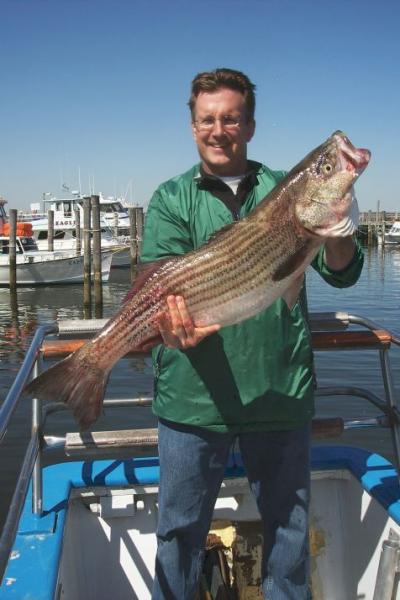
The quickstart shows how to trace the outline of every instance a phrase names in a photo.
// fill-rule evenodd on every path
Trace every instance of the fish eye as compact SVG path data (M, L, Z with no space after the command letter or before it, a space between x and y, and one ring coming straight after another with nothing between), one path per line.
M328 175L332 172L333 168L331 164L332 163L326 162L323 165L322 163L321 169L322 173Z

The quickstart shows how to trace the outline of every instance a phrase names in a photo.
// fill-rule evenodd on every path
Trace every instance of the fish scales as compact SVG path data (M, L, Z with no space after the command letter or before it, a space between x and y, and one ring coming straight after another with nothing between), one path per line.
M235 323L256 314L271 304L278 297L284 298L290 306L296 301L304 271L326 238L333 234L337 224L349 218L352 185L368 163L370 155L367 150L356 149L342 132L335 132L328 140L305 157L248 216L215 234L205 245L184 255L171 258L147 267L133 287L124 304L97 335L80 349L35 379L27 386L26 391L45 400L60 399L68 404L81 427L86 428L99 417L109 374L113 364L130 350L159 342L158 316L167 309L166 298L171 294L183 296L196 326L218 323L223 326Z
M225 281L221 282L218 278L218 273L215 273L218 286L209 288L207 293L200 297L202 302L191 301L190 295L183 292L195 317L196 307L207 301L214 299L218 305L222 304L226 299L239 297L249 290L265 286L269 278L288 251L296 251L299 240L290 232L286 235L272 235L266 244L264 236L259 236L256 240L253 236L245 241L254 250L246 254L246 260L240 263L235 254L241 255L244 247L240 246L237 252L233 252L230 259L230 268L225 271ZM292 243L288 243L289 239Z

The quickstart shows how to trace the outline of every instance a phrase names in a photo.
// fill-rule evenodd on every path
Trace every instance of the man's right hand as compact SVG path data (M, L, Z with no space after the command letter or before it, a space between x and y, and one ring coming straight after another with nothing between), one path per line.
M190 315L183 297L170 295L167 298L168 311L160 312L157 318L160 334L165 345L170 348L188 349L194 347L206 337L216 332L220 329L220 325L216 324L203 327L196 327Z

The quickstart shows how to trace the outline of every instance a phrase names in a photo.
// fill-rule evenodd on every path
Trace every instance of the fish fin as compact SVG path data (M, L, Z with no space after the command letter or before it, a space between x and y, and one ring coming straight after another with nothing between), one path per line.
M141 264L137 268L137 274L134 283L123 300L123 303L125 303L135 296L139 290L143 287L146 282L160 267L170 261L175 257L170 257L163 259Z
M303 264L307 257L309 253L309 248L307 243L300 248L286 259L272 274L272 281L276 282L281 280L291 275Z
M163 343L163 339L161 335L154 335L156 336L146 339L139 347L138 345L135 349L140 352L148 352L154 347L158 345Z
M38 376L25 387L24 393L34 396L42 400L58 402L63 402L68 405L81 429L87 429L93 422L97 420L101 412L109 372L90 365L81 360L78 352L70 355Z
M291 285L285 292L282 297L285 301L290 311L296 303L300 293L300 291L303 285L304 277L304 272L302 274L295 278Z

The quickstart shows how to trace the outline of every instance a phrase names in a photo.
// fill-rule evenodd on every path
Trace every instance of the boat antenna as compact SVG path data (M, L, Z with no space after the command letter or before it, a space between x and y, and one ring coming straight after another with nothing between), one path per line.
M82 194L81 187L81 176L80 167L78 167L78 182L79 196L83 195Z

